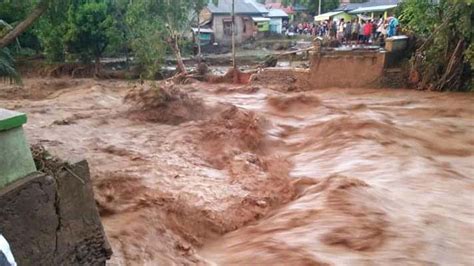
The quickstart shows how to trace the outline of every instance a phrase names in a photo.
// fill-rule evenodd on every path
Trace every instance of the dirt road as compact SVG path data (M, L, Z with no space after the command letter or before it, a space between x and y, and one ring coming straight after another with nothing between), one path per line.
M202 101L203 109L181 124L148 122L127 112L133 104L122 102L127 91L138 84L122 81L66 80L28 79L24 88L0 84L0 107L27 112L29 119L26 129L29 142L43 144L54 153L64 158L86 157L91 165L96 197L106 232L115 252L110 265L143 264L294 265L388 265L471 265L474 258L474 94L420 92L407 90L329 89L300 93L282 93L262 87L203 84L183 85L182 89Z

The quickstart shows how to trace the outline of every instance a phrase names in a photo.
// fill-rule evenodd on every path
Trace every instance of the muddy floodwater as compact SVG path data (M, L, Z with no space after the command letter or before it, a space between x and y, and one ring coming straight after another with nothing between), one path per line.
M148 119L156 113L129 112L134 103L123 103L124 96L139 83L123 81L97 81L89 79L26 79L24 87L0 84L0 107L27 112L29 120L25 128L30 143L41 143L54 154L71 160L84 157L89 161L98 206L106 232L114 252L110 265L444 265L472 265L474 261L474 95L470 93L441 93L406 90L339 88L286 93L264 86L195 83L179 86L191 98L201 100L191 114L178 106L172 111L174 115L164 123Z

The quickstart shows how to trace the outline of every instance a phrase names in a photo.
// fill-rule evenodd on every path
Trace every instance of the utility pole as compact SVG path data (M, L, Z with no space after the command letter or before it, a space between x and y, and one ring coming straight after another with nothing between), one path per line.
M318 0L319 4L318 5L318 15L322 14L321 13L321 2L324 0Z
M235 0L232 0L232 25L231 29L232 37L232 60L233 68L236 69L236 62L235 45Z

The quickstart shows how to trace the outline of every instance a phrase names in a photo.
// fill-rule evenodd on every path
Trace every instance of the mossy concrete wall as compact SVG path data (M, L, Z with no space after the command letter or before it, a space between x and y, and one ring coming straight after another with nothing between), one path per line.
M25 137L22 126L26 121L26 116L25 114L3 109L0 109L0 188L1 188L14 181L35 171L36 169L31 153L30 149Z
M62 169L55 178L42 173L37 172L17 180L3 188L0 188L0 231L9 242L13 254L18 265L105 265L106 260L110 257L112 252L104 232L96 206L89 174L89 169L86 160L68 165L68 170Z

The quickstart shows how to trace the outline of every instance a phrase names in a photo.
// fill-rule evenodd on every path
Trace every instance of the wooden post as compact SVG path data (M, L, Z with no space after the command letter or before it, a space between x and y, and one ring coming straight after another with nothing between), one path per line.
M235 0L232 0L232 29L231 27L232 35L232 65L235 70L236 68L236 62L235 45Z
M196 41L197 39L198 52L197 57L198 55L198 63L201 63L201 50L200 35L201 31L200 20L200 15L198 12L197 17L197 22L198 26L197 35Z

